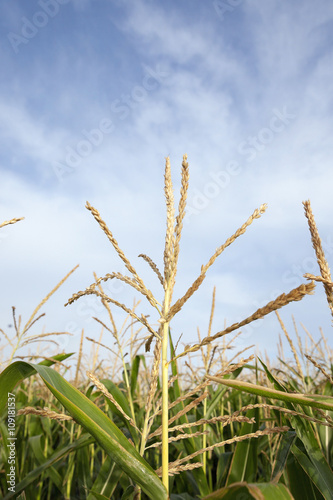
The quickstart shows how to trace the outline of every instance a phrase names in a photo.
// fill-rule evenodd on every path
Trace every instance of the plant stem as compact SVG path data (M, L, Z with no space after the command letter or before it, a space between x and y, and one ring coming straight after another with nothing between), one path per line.
M207 469L207 452L204 452L203 455L203 470L206 475ZM206 418L207 408L207 398L206 398L203 403L204 406L203 413L204 418ZM207 446L207 436L205 433L203 436L203 444L202 446L204 450ZM203 427L204 434L207 429L207 424L204 424Z
M168 432L168 361L167 357L168 343L168 335L169 323L165 322L163 325L162 354L162 481L168 493L169 491L169 476L168 471L169 455ZM168 312L170 303L170 289L168 286L165 292L164 309L164 318Z

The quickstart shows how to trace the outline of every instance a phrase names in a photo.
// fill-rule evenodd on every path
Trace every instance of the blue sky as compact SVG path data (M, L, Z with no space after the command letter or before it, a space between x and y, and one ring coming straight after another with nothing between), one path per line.
M93 270L100 276L113 271L125 272L120 260L85 206L87 200L100 211L124 251L157 296L163 297L158 282L137 254L146 253L162 268L165 225L163 178L165 158L170 154L175 190L179 192L182 155L187 153L190 167L190 188L188 198L188 217L184 227L174 300L184 293L212 254L263 202L268 204L267 212L216 261L199 291L186 305L172 327L176 340L181 332L186 343L196 340L197 326L204 336L208 325L211 296L214 284L218 291L213 333L247 316L273 298L303 283L302 273L318 273L301 201L310 199L329 263L333 260L332 198L333 118L332 110L333 82L332 45L333 5L330 1L265 2L240 0L166 2L86 0L2 1L0 8L1 45L0 108L0 199L1 221L25 215L25 221L2 229L0 238L2 289L0 323L10 334L11 305L27 320L35 306L71 268L80 263L80 267L44 308L46 315L36 327L36 334L45 324L45 331L71 330L75 335L62 349L76 351L82 327L88 336L98 338L99 328L90 317L96 314L105 319L97 304L85 299L64 309L63 305L75 291L85 289L93 280ZM282 317L292 334L291 314L318 339L320 326L329 338L331 331L331 319L323 291L318 284L315 295L282 310ZM249 329L237 340L239 348L254 344L274 357L280 328L273 314ZM114 298L132 305L135 294L122 285L109 288ZM141 301L141 313L150 314L148 303ZM113 310L118 322L123 322L123 313Z

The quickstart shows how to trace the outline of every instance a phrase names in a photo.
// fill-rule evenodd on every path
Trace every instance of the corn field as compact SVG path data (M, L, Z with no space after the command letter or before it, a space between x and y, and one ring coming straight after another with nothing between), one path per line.
M302 202L319 268L318 276L305 273L303 285L284 293L247 317L216 332L212 331L215 302L214 287L208 331L192 345L183 346L172 330L173 319L202 284L210 268L226 249L264 215L267 206L262 203L231 237L219 246L183 295L173 301L189 180L189 166L185 154L182 160L180 202L175 206L170 160L166 159L164 179L164 194L166 205L166 232L162 271L148 255L140 254L156 276L159 290L153 292L148 288L120 246L98 210L87 202L86 207L104 233L128 271L128 275L113 271L102 277L94 276L94 282L68 299L67 306L87 295L96 295L107 312L108 322L94 318L102 330L99 339L86 337L83 330L78 353L55 353L52 357L32 356L22 359L19 355L20 349L34 342L48 342L51 335L67 335L64 331L30 336L29 328L43 316L39 312L44 304L75 270L70 271L36 308L24 326L13 307L14 336L1 329L1 336L11 350L10 358L2 360L2 371L0 375L1 498L48 500L59 499L188 500L271 499L320 500L333 498L333 449L332 445L333 411L333 353L323 332L318 343L307 330L305 345L294 321L294 333L287 331L279 312L284 306L313 294L316 286L323 286L329 308L333 317L333 283L309 201ZM280 339L276 361L251 354L251 346L239 352L232 348L243 327L272 313L290 347L291 357L286 357ZM132 307L119 302L105 293L102 285L110 280L119 280L131 287L159 317L157 326L150 322L150 314L137 314L138 301ZM121 326L116 324L113 313L115 307L124 311L126 320ZM0 227L21 221L17 218L1 223ZM88 359L83 350L88 343L92 354ZM69 366L75 363L75 372L70 374ZM101 351L105 362L100 362Z

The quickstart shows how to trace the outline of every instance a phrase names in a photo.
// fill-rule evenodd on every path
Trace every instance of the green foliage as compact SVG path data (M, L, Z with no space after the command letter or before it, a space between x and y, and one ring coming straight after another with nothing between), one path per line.
M17 451L18 475L15 495L8 492L4 477L0 483L0 491L5 499L13 498L23 492L29 498L51 499L63 494L65 485L69 484L66 498L88 499L133 498L137 492L135 485L142 486L141 497L163 498L163 485L153 471L161 462L158 448L147 449L142 458L137 451L140 435L113 403L98 391L84 389L85 395L73 387L55 371L47 366L16 362L1 373L0 382L6 393L16 391L17 410L28 406L57 406L57 399L74 418L75 422L68 421L60 422L32 415L17 417ZM207 425L207 446L246 435L271 426L289 424L290 431L274 437L262 436L218 447L207 455L207 469L205 475L202 468L182 472L171 478L171 499L217 498L255 498L260 493L264 498L329 499L333 476L330 450L331 428L306 420L299 416L271 410L269 421L260 406L264 394L266 402L276 405L279 401L276 392L260 394L261 387L257 385L253 394L250 386L237 378L243 373L241 368L229 375L225 375L215 390L210 384L205 416L202 403L177 419L173 425L188 425L202 418L208 419L224 415L230 415L248 405L257 405L241 414L250 419L254 417L255 423L240 422L224 427L219 422ZM139 429L143 422L145 399L141 397L140 369L147 370L137 356L129 365L128 375L135 388L132 393ZM197 396L186 397L189 387L184 388L176 360L170 365L175 379L170 388L170 400L184 399L170 411L170 417L174 416ZM170 444L170 462L193 453L201 447L199 436L190 438ZM115 383L103 377L102 382L126 414L130 416L130 406L124 394L123 382ZM289 394L294 400L282 401L282 407L305 413L306 408L313 413L314 407L307 405L308 394L304 400ZM318 407L331 404L330 388L326 384L317 386L322 393L311 394L311 402L318 401ZM30 385L36 386L35 375L37 371L50 391L49 400L43 400L37 392L30 389ZM279 382L262 362L269 380L275 384L275 391L286 394L289 381ZM3 404L4 417L0 422L0 431L3 442L8 438ZM186 427L182 430L190 436L199 427ZM6 469L6 452L3 446L1 467ZM155 431L159 424L157 419L151 431ZM128 438L133 439L134 447L129 443ZM200 454L192 463L203 458ZM15 383L20 384L14 391Z
M262 205L212 256L186 293L172 305L172 301L189 179L188 162L185 154L182 165L182 185L178 213L176 218L169 158L166 159L165 184L167 223L164 258L164 278L148 255L141 254L158 277L164 291L162 305L143 282L121 249L97 210L87 202L87 207L102 228L132 277L114 273L98 279L84 292L74 294L69 303L86 294L96 294L108 312L111 328L95 318L114 337L117 348L116 359L121 361L120 378L97 367L94 359L92 372L86 372L93 384L88 387L86 380L79 381L83 333L75 379L73 385L60 374L60 364L54 370L50 365L65 361L70 355L61 354L36 364L23 361L12 362L21 347L54 334L67 334L59 332L28 336L28 331L42 315L36 317L37 312L74 270L69 273L39 304L24 327L13 317L16 335L13 341L1 330L12 349L9 364L0 375L0 432L2 444L0 455L0 493L5 500L12 498L46 500L55 498L76 499L169 500L186 500L252 499L275 500L331 500L333 488L333 419L332 358L326 362L326 371L312 356L318 344L309 352L303 350L297 332L299 356L277 313L293 353L296 366L281 357L279 369L274 371L261 361L262 368L249 364L255 356L232 364L244 351L227 361L225 336L291 302L313 293L314 281L280 296L239 323L235 323L212 336L211 331L215 300L215 291L207 336L177 355L172 339L169 323L204 280L208 270L222 252L265 212L267 205ZM159 314L158 330L152 327L143 313L140 317L132 310L106 295L100 283L115 278L120 279L142 294ZM151 337L143 339L147 352L155 341L154 359L151 367L135 345L138 336L132 332L130 342L124 341L124 326L118 331L111 313L110 302L122 308L135 323L140 323ZM309 279L324 282L329 307L333 314L333 287L309 203L304 202L305 210L322 276ZM18 416L15 431L16 492L8 490L7 477L11 453L7 444L11 438L9 396L14 400ZM191 355L201 351L203 368L193 365ZM178 363L186 356L187 373ZM125 358L130 343L130 359ZM0 225L15 223L17 218ZM306 370L302 370L299 355ZM309 372L309 359L313 366Z
M15 362L7 367L0 376L0 383L7 393L12 391L12 380L17 380L22 373L26 373L29 368L37 372L41 377L48 388L71 415L87 432L93 436L98 444L106 451L122 470L152 498L167 498L167 494L161 482L151 467L140 455L116 425L105 414L84 395L70 384L55 371L45 366L32 364L24 362Z

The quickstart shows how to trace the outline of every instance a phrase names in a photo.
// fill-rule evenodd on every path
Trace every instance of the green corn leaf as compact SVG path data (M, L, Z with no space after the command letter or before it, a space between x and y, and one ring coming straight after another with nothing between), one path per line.
M111 381L107 379L100 380L121 407L126 415L131 418L131 412L127 397L126 396L123 391L120 390L118 386ZM128 420L124 416L108 398L108 403L111 408L113 413L117 414L123 421L124 423L128 424Z
M297 461L304 471L310 478L314 484L320 483L320 478L318 469L314 463L310 459L307 455L300 450L297 446L293 446L292 452ZM330 500L332 497L332 490L321 488L320 490L326 500Z
M37 461L41 465L48 460L45 456L41 443L42 434L37 436L31 436L28 441L30 446ZM48 466L47 471L47 476L49 476L54 484L56 485L60 493L62 492L62 479L60 475L53 466Z
M217 407L220 402L227 391L227 388L223 387L219 388L217 389L219 390L214 391L209 404L209 408L207 410L205 417L207 419L211 418L212 415L214 411ZM238 377L238 376L241 372L243 368L244 367L240 367L232 372L232 373L224 376L225 379L234 379Z
M195 479L196 485L199 490L200 495L207 495L210 491L206 476L202 468L202 467L192 470L192 474ZM169 337L171 356L172 360L170 364L173 377L178 375L178 369L177 360L173 360L176 354L174 348L170 328L169 329ZM189 455L193 453L198 449L195 438L191 438L183 440L184 453ZM181 396L181 390L179 380L177 377L170 389L173 401L177 399ZM188 423L188 416L185 414L179 418L179 422L182 424ZM184 402L180 402L174 409L175 412L177 412L184 408ZM201 457L196 457L193 461L201 461ZM190 433L192 432L188 429L185 429L185 432Z
M152 499L167 499L167 491L154 471L127 439L114 423L100 409L78 390L69 383L58 373L49 367L19 361L10 365L0 376L0 384L4 390L5 394L13 389L13 379L18 381L22 379L22 375L37 371L49 389L75 420L87 430L118 465L133 481L141 486L143 491Z
M11 392L16 385L21 381L30 376L36 373L36 370L31 367L35 365L27 363L22 363L23 366L20 365L13 368L10 367L16 364L13 363L3 370L0 375L1 385L2 390L0 392L0 417L7 406L8 392ZM60 354L52 357L55 361L63 361L73 355L73 353L68 354ZM54 363L54 361L48 360L44 360L37 365L39 366L52 366Z
M298 416L289 416L290 420L298 436L303 443L310 458L310 463L312 463L316 470L316 474L312 474L311 478L319 490L325 497L330 498L330 494L333 490L333 474L321 449L312 427L310 423ZM279 390L275 389L271 389L244 382L233 380L227 380L217 377L207 377L210 379L233 388L264 397L284 401L288 409L295 409L291 403L329 410L333 410L333 403L328 403L321 400L319 401L314 399L309 396L306 397L298 394L290 394L285 392L284 388L274 377L269 371L265 364L261 361L270 381L274 383Z
M300 465L293 454L291 453L288 458L285 468L285 472L284 477L286 478L288 486L295 500L323 500L324 498L311 480L307 473L305 471Z
M116 466L115 462L111 459L108 455L99 471L97 476L86 500L93 500L99 497L96 495L101 495L107 498L111 498L123 472L120 468Z
M285 469L286 464L289 456L290 456L290 451L293 444L296 438L296 433L293 431L288 431L281 436L281 440L277 452L276 457L271 479L276 483L278 482L281 476Z
M297 394L292 393L292 394L277 390L242 381L234 380L228 380L221 377L207 376L207 378L211 380L233 388L239 390L249 393L272 399L276 399L290 403L294 403L321 409L333 411L333 398L331 398L331 402L320 401L309 396L307 397Z
M79 488L87 491L91 488L93 484L93 480L91 472L91 465L92 459L96 465L96 457L93 455L92 457L92 450L96 447L93 445L91 446L87 446L78 450L75 456L70 457L70 460L68 460L68 466L65 474L63 477L63 485L67 480L73 487L73 483L79 482ZM73 439L75 442L76 437L73 435ZM79 478L79 481L78 481L74 478ZM75 429L73 427L73 434Z
M331 499L331 494L333 490L333 473L321 448L313 428L310 422L296 415L289 417L291 423L296 432L298 437L303 444L308 456L304 455L307 460L303 460L304 467L306 468L306 472L313 482L316 488L320 491L324 498ZM269 370L265 364L260 360L270 381L274 384L277 389L284 389ZM296 445L293 445L292 452L300 455L298 446L296 450ZM318 401L311 398L316 404L332 404L330 403L326 403L322 400ZM287 402L286 406L289 409L295 409L291 403ZM296 402L300 403L299 398ZM308 399L310 395L305 398ZM304 397L297 395L301 398Z
M130 382L130 386L131 394L132 398L134 398L135 392L137 385L140 361L142 360L144 363L144 359L145 359L143 355L136 355L132 362L131 372L130 377L131 377Z
M109 500L110 497L107 497L101 494L94 492L90 492L90 495L93 495L88 498L91 498L91 500Z
M250 481L255 481L257 473L257 461L258 439L248 439L237 443L233 455L232 460L227 479L226 485L230 485L237 482ZM252 424L247 422L243 423L238 436L242 436L251 433L256 432L259 428L259 410L257 409L251 409L247 411L246 416L249 418L255 417L256 422Z
M202 500L234 500L238 498L244 500L294 500L292 495L285 485L281 484L265 483L253 483L239 482L219 490L203 498Z
M125 414L129 417L131 417L131 412L127 397L119 388L118 386L111 381L107 379L100 380L101 381L123 410ZM115 414L120 418L131 434L132 439L136 446L139 442L139 435L137 431L125 417L109 399L105 396L112 411Z
M71 452L79 449L83 446L86 446L95 441L92 437L86 434L79 439L75 442L69 445L54 453L45 461L41 465L37 467L32 471L28 473L20 483L16 484L15 488L15 492L9 492L2 500L8 500L16 496L20 492L26 488L34 481L39 478L41 474L51 467L57 462Z

